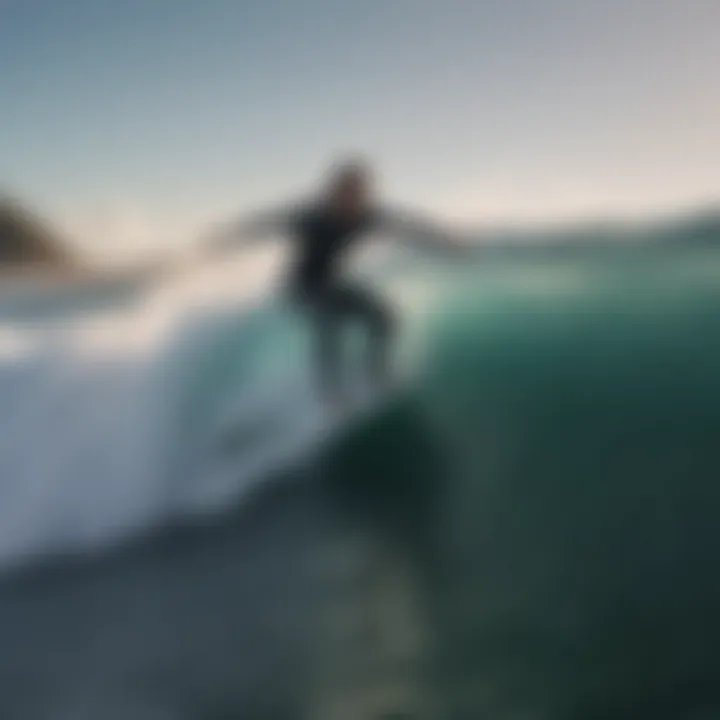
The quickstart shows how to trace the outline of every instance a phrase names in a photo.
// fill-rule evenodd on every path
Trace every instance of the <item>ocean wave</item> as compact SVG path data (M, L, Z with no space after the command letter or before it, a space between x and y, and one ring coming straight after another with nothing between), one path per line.
M198 518L233 506L249 491L326 438L335 428L325 421L310 391L304 328L282 305L254 292L239 293L237 268L228 268L129 292L108 302L96 288L92 297L66 298L61 313L14 314L0 303L0 570L50 556L95 553L172 522ZM692 317L710 317L718 268L716 253L675 251L666 257L633 254L631 264L615 252L607 260L553 257L546 262L511 259L465 263L444 276L441 270L422 271L393 282L392 295L401 306L406 335L400 348L411 364L421 361L424 338L460 364L435 383L435 415L450 427L450 442L459 443L478 422L465 411L471 401L482 407L487 397L474 398L470 380L485 363L497 361L510 374L518 356L494 358L490 337L532 338L560 332L587 333L585 317L594 317L614 330L592 355L608 359L614 336L621 337L628 307L651 309L659 319L687 312L689 329ZM515 373L508 383L519 394L521 376ZM550 320L543 326L532 319L543 311ZM415 332L429 323L436 330ZM663 344L655 350L671 354ZM467 444L479 446L474 435Z
M3 322L0 326L0 479L0 569L41 557L98 551L145 530L196 511L217 491L207 479L213 437L232 408L239 411L245 398L247 421L261 420L258 403L263 401L265 413L285 414L289 388L302 382L289 371L297 363L297 334L287 313L269 303L250 306L220 292L202 294L165 287L151 294L139 294L102 313L89 312L86 296L74 311L28 321ZM225 491L224 503L252 481L237 455L233 460L232 483ZM283 381L285 389L275 406L263 395Z

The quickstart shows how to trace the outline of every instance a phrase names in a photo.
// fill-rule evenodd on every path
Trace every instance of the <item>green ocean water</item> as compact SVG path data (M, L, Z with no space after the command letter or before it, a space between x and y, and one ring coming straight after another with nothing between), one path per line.
M553 719L662 718L697 720L720 716L718 529L720 505L720 252L709 248L594 250L492 257L459 269L422 269L396 288L399 303L408 313L407 342L416 365L413 380L375 414L352 424L303 464L293 467L228 518L194 530L186 529L84 567L21 578L0 586L0 715L5 718L97 717L246 719L325 718ZM219 354L204 389L215 395L239 346Z
M405 524L423 581L431 680L417 681L418 688L434 687L437 717L553 717L572 718L697 717L717 702L720 583L715 567L720 545L718 522L720 507L720 254L674 250L662 253L621 253L471 269L465 279L453 278L428 325L428 352L421 382L389 411L355 432L332 455L332 475L350 482L361 498L376 492L377 508L388 508L395 493L394 530Z

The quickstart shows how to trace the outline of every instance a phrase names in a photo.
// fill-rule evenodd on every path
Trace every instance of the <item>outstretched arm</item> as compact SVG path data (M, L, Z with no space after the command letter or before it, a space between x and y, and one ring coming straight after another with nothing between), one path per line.
M235 250L240 250L287 231L296 216L294 209L286 207L280 210L258 214L216 226L196 239L192 244L169 262L169 273L178 274L194 271L199 263L204 263Z
M242 249L273 237L284 232L289 228L293 214L292 209L284 209L261 213L238 220L232 221L223 226L217 228L202 240L203 251L211 255L225 254L230 251Z
M399 240L426 251L437 253L451 257L463 256L467 254L468 246L458 235L449 231L430 221L402 213L382 213L381 220L382 228Z

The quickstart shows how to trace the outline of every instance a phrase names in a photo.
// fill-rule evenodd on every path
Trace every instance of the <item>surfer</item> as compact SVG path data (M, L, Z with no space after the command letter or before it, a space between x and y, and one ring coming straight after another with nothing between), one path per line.
M332 171L319 197L295 207L234 224L213 238L211 247L213 251L225 250L268 236L283 234L293 240L294 252L286 279L286 288L289 299L309 315L314 325L314 368L323 398L333 405L342 405L346 398L341 377L341 334L348 322L356 322L364 326L368 337L367 372L376 389L386 386L390 379L390 358L397 322L389 304L367 289L343 278L340 265L347 252L365 240L371 232L380 231L446 251L457 250L460 246L446 233L438 231L429 224L379 209L374 198L372 172L362 161L348 161L337 165Z

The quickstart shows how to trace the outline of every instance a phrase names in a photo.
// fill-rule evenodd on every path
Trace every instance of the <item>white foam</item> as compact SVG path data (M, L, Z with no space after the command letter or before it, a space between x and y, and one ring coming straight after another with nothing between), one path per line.
M144 287L111 308L98 311L82 293L60 313L47 313L47 304L31 322L26 315L12 320L13 305L0 300L0 366L0 570L51 553L92 553L177 517L218 510L238 499L270 472L322 439L334 426L311 397L302 352L289 320L270 304L256 301L263 276L256 276L253 285L238 289L238 269L229 263L220 267L185 273L177 281L165 282L149 292ZM252 443L228 453L217 451L230 428L255 434ZM98 302L104 300L100 291L93 296Z
M202 471L198 463L178 464L178 457L202 459L202 447L187 447L195 438L182 430L196 384L202 386L215 353L235 346L238 354L247 350L238 339L244 328L244 309L227 291L233 277L227 274L223 283L216 276L201 283L197 279L185 286L164 286L147 296L138 295L131 305L91 315L86 308L51 319L42 318L34 322L0 322L0 569L48 553L93 552L166 520L193 502L202 483L193 475ZM229 356L230 374L201 410L207 417L189 419L211 428L223 400L235 393L241 396L263 378L232 373L233 358Z

